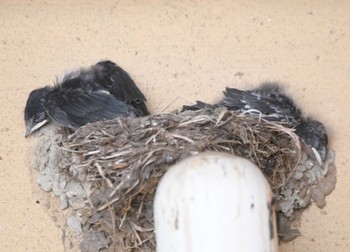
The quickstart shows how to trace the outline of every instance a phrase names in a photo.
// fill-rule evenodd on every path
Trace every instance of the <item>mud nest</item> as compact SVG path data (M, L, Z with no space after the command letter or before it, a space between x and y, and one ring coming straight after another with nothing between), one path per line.
M51 186L56 195L60 195L62 208L71 206L74 210L83 234L83 240L80 246L82 251L99 250L103 248L118 251L155 251L155 240L153 227L153 200L157 184L169 167L178 161L204 151L213 151L231 153L250 159L262 170L276 195L278 216L279 233L281 240L290 240L301 234L296 228L302 211L314 200L319 207L325 206L325 196L334 189L336 181L336 172L334 162L334 152L328 151L326 162L321 165L308 156L307 146L301 146L299 139L292 129L287 128L280 124L269 122L259 118L219 108L215 110L209 109L194 111L167 113L141 118L121 118L111 121L100 122L86 125L70 136L56 130L52 134L56 136L52 142L39 138L35 165L40 171L39 178L47 176L49 167L56 172L52 177L59 182ZM91 239L97 244L96 239L100 241L98 248L92 248ZM42 155L47 157L43 162ZM39 180L39 184L45 184ZM50 191L50 185L46 190Z

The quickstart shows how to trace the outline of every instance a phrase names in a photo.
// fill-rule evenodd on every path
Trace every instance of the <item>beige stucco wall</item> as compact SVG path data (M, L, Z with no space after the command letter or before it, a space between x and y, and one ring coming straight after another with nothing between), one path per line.
M349 169L350 129L350 2L309 0L301 1L245 1L191 1L187 0L171 1L150 0L142 1L82 1L46 1L42 0L24 1L0 0L0 251L63 251L60 230L50 217L43 202L37 205L36 201L41 199L30 173L30 155L28 151L33 145L33 139L24 139L23 109L29 92L34 88L53 83L55 76L70 67L86 66L104 58L114 60L130 73L148 98L151 111L155 112L178 107L187 101L201 100L211 102L218 98L225 86L247 88L264 80L278 80L285 83L290 93L305 111L325 123L329 129L330 145L337 153L338 181L336 189L327 199L328 206L322 210L312 207L304 213L301 229L303 236L281 247L281 251L350 251L350 174ZM168 109L169 103L179 97Z

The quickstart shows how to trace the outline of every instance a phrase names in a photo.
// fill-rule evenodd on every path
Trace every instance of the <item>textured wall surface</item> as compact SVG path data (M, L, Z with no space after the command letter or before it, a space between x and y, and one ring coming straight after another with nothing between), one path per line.
M24 139L23 109L28 95L32 89L53 83L57 75L73 67L90 65L101 59L110 59L118 63L129 72L148 98L149 109L154 113L175 108L198 99L211 102L219 98L225 86L249 88L265 80L277 80L284 83L289 93L305 112L324 122L329 129L330 147L337 151L338 183L336 189L327 199L327 206L322 210L312 206L303 215L301 231L303 235L294 241L281 246L281 251L348 251L350 244L349 232L350 182L349 160L350 136L349 126L350 94L350 3L346 1L225 1L191 1L187 0L167 1L153 0L141 1L94 1L84 0L55 2L40 0L25 1L15 0L1 0L0 5L0 214L0 251L64 251L59 223L49 217L42 193L37 189L30 166L33 139Z

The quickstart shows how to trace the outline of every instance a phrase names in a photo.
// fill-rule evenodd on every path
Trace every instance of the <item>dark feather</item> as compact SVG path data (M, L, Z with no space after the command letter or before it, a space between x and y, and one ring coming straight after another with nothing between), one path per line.
M252 114L261 114L263 118L267 120L274 121L281 121L290 123L293 125L297 124L301 120L300 116L301 112L290 98L284 94L282 90L275 84L271 83L265 83L259 88L251 90L245 91L240 90L233 88L227 88L224 92L224 99L218 104L220 104L226 107L230 110L246 111Z
M87 69L82 69L78 71L73 72L65 76L62 83L60 85L65 88L70 80L78 79L84 82L90 83L90 87L93 91L102 87L109 91L116 99L124 102L131 105L134 109L134 112L139 116L145 116L149 114L149 112L145 104L146 98L136 85L127 72L120 67L114 63L110 61L101 61Z
M75 130L85 124L103 120L107 120L122 116L127 116L133 114L129 110L129 106L125 103L117 100L114 96L100 91L95 91L89 92L82 89L69 90L59 89L48 94L43 101L44 106L48 115L56 122L61 125Z
M194 111L206 108L213 108L213 109L219 106L217 105L211 105L200 101L196 101L196 104L192 105L185 105L183 106L182 111L191 110L189 111Z

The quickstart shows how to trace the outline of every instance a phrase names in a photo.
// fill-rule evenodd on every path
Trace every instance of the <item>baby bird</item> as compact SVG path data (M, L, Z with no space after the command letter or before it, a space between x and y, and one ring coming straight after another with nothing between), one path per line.
M209 105L199 101L195 105L189 106L184 106L182 110L196 110L208 107L214 108L223 106L232 111L239 111L254 116L259 116L268 121L281 122L287 127L296 129L295 133L296 133L304 144L310 147L317 161L321 164L326 156L328 140L326 129L322 123L308 117L303 116L300 109L295 105L292 99L285 94L280 86L276 83L263 83L259 88L244 91L233 88L227 88L224 92L224 97L220 102L213 105Z
M129 75L121 68L111 61L101 61L89 68L72 72L66 75L53 87L48 86L34 90L30 94L26 103L24 116L26 127L25 138L51 121L61 126L66 127L74 131L88 123L104 120L108 120L123 116L130 116L135 117L148 115L149 112L145 104L146 98L136 85Z
M234 88L228 88L228 86L224 92L224 98L218 103L212 105L206 104L198 100L195 105L189 106L184 106L182 110L196 110L208 107L214 108L223 106L232 111L238 111L255 116L260 116L269 121L276 121L283 122L292 127L296 126L301 121L301 112L295 105L291 98L285 95L280 87L275 83L263 83L259 88L251 90L241 90Z

